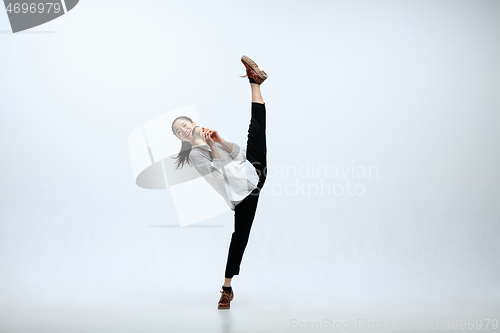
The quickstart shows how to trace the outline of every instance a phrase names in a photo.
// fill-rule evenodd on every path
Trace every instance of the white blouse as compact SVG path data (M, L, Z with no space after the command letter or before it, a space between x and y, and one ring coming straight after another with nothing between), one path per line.
M235 210L235 206L250 194L257 186L259 179L256 169L246 158L246 150L233 143L233 149L231 153L227 152L219 142L214 142L221 158L217 159L213 158L210 148L208 144L204 144L193 146L190 155L191 161L196 169L207 181L225 200L231 210Z

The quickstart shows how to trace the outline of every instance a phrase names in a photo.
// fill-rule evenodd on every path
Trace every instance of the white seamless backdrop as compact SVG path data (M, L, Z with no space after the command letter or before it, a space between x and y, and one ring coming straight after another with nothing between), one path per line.
M83 0L69 14L41 26L12 35L6 13L0 10L0 164L0 332L275 332L328 330L306 326L324 319L341 322L360 319L394 324L392 332L407 331L396 323L423 323L424 332L435 321L444 332L446 320L497 319L500 308L499 262L500 118L500 3L496 1L215 1L107 1ZM205 127L216 129L226 140L245 145L250 115L250 91L240 56L251 56L270 77L261 87L267 110L268 165L272 168L261 198L239 275L233 279L235 298L229 311L216 311L233 224L230 211L193 226L180 228L169 190L148 190L136 187L130 164L127 139L130 132L145 121L171 110L195 103ZM327 168L376 167L378 172L368 177L341 173L318 176L291 173L307 165ZM363 195L348 195L346 182L364 187ZM337 184L346 190L340 195L325 192Z

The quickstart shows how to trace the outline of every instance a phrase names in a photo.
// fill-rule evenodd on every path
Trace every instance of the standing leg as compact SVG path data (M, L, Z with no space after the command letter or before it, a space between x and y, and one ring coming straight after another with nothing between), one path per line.
M234 219L235 221L235 229L232 235L228 255L225 274L225 278L229 283L225 286L230 286L231 279L235 275L239 275L241 261L248 242L251 228L255 215L259 197L258 189L255 189L253 195L249 195L235 207Z

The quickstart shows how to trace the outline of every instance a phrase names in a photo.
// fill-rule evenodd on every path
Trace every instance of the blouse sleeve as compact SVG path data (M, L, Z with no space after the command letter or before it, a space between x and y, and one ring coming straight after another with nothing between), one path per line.
M240 147L235 143L233 143L233 148L231 153L229 153L229 154L231 158L231 160L237 159L235 158L239 155L240 149Z
M209 159L208 157L203 154L193 150L190 154L190 158L195 168L204 178L221 196L226 197L228 196L227 191L224 180L224 175L221 169L214 167L214 162Z
M223 174L219 167L218 167L217 163L223 160L221 159L215 159L211 160L204 155L193 150L190 154L190 158L194 166L197 170L202 176L211 175L218 179L223 179Z
M215 169L220 169L230 163L238 157L240 151L240 147L236 144L233 143L233 148L231 153L227 153L221 144L217 149L224 149L224 150L227 154L229 156L230 160L225 160L221 158L213 158L211 164L211 166Z

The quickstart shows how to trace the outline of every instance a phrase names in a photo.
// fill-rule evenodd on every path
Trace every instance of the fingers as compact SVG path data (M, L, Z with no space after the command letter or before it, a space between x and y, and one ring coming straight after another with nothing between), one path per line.
M218 131L211 130L207 128L201 127L202 131L201 130L202 137L206 143L218 141L219 136L217 132Z
M204 133L203 131L204 140L206 143L213 142L212 138L211 137L211 132L213 131L206 129L205 129Z
M214 141L218 142L222 141L220 139L220 136L218 132L214 130L215 131L211 131L211 137Z

